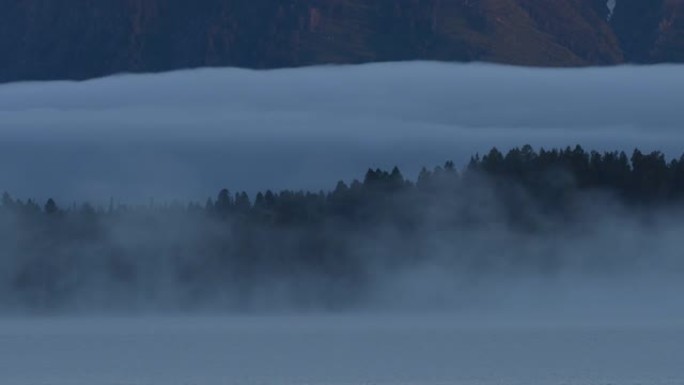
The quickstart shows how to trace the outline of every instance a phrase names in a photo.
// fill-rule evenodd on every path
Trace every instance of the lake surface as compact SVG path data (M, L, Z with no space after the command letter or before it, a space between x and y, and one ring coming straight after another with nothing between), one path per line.
M446 317L366 316L276 316L270 317L182 317L0 319L0 383L20 385L51 384L125 385L258 384L605 384L684 384L684 327L675 323L658 325L595 325L464 320Z

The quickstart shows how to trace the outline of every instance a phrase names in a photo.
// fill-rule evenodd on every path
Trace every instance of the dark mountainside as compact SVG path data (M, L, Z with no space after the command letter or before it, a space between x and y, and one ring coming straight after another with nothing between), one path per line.
M684 6L680 0L619 0L610 22L606 0L385 0L207 0L196 2L181 0L0 0L0 81L59 79L83 79L123 72L151 72L208 66L232 66L262 69L322 64L409 60L480 61L539 66L575 66L684 61Z
M464 276L471 282L484 277L552 277L566 273L601 276L660 268L675 274L682 273L681 236L684 195L684 157L667 161L662 153L587 152L580 147L538 151L527 145L504 154L495 149L483 157L475 156L464 170L457 170L451 161L431 171L424 169L415 182L406 180L397 168L391 171L369 170L362 181L342 182L328 192L283 191L259 193L253 200L246 194L224 190L204 204L156 204L99 208L87 204L62 207L51 199L43 205L15 199L5 192L0 202L0 312L13 310L58 311L71 308L124 309L156 308L169 309L212 308L250 311L251 307L290 306L309 309L336 309L363 304L386 276L409 271L415 275L423 267L438 266L446 281L457 283ZM259 303L261 297L273 302Z

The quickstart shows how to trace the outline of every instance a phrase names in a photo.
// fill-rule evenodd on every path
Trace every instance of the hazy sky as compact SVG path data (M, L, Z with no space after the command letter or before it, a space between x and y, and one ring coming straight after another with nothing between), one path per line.
M472 154L497 146L502 149L527 144L550 146L582 145L594 149L658 149L677 156L684 151L683 111L684 79L682 66L618 67L595 69L535 69L476 64L414 63L312 68L261 72L235 69L207 69L155 75L125 75L84 82L19 83L0 86L0 188L22 198L53 196L62 201L89 199L105 202L110 196L122 201L145 202L149 197L203 200L223 187L235 190L298 188L331 188L338 179L361 178L367 168L400 166L411 179L423 165L431 167L452 159L462 166Z

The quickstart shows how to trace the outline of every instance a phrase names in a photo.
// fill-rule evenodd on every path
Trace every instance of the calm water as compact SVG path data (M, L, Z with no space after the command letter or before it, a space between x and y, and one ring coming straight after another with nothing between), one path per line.
M629 325L619 326L546 323L467 321L444 317L298 316L294 317L212 318L109 318L7 319L0 321L0 384L87 384L92 385L191 384L684 384L684 327L676 325Z

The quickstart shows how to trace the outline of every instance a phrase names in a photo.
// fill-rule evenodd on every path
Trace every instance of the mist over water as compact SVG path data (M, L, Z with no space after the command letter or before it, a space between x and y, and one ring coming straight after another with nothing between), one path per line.
M232 69L207 69L151 75L123 75L83 82L16 83L0 86L0 188L19 198L56 199L64 206L89 200L104 207L112 197L116 203L202 201L224 187L253 193L269 189L332 189L338 180L360 178L368 167L400 167L412 180L422 166L431 167L451 159L461 168L474 153L486 153L493 145L503 150L526 143L547 148L580 145L597 150L660 150L670 157L684 153L684 110L679 105L684 96L683 66L622 67L578 69L533 69L480 64L450 64L418 62L263 71ZM576 309L590 309L593 314L622 312L633 317L679 315L679 278L684 266L679 255L679 234L684 224L678 211L655 213L656 221L647 221L616 206L608 196L589 196L580 207L581 231L564 229L528 238L500 226L501 216L493 205L480 213L492 226L453 236L444 232L428 217L412 250L391 250L396 236L381 230L354 245L365 258L370 282L355 310L481 312L505 309L511 314L550 310L566 319ZM107 225L107 246L91 245L92 249L55 250L55 254L71 256L89 277L97 266L88 255L110 247L125 250L155 246L172 239L191 244L200 242L199 232L217 231L212 223L194 220L164 225L156 238L145 238L131 220ZM315 308L321 305L316 280L302 277L283 281L266 281L249 295L251 312L291 309L293 291L311 292ZM165 274L170 256L150 251L147 257L133 262L139 271L150 271L163 287L155 298L139 298L133 309L176 308L175 284ZM119 295L96 282L67 309L105 308ZM370 256L404 259L413 252L423 262L399 271L373 265ZM553 274L531 273L518 262L530 259L548 263ZM11 255L3 261L5 274L21 268L22 256ZM231 300L214 291L208 303ZM462 267L482 265L487 274L474 273ZM343 286L335 290L354 292Z
M304 384L677 384L684 376L679 351L684 341L683 246L684 216L681 209L628 210L607 194L586 194L576 207L576 223L529 235L507 228L496 205L487 205L476 213L486 226L450 234L441 226L444 208L435 200L412 244L384 227L354 241L367 279L364 285L346 281L330 283L304 271L284 277L261 276L246 294L231 286L196 292L180 287L169 272L171 264L189 255L166 245L193 245L204 239L197 234L225 231L210 220L183 217L152 225L134 215L105 223L103 243L53 249L55 259L80 288L56 308L25 307L23 301L42 289L20 295L9 289L26 256L16 254L13 218L0 221L0 304L0 381L16 384ZM84 82L19 83L0 86L0 188L20 199L54 197L63 206L88 200L104 206L112 198L118 203L202 201L226 186L232 190L333 189L338 179L362 178L366 168L398 166L413 180L422 166L431 167L452 159L460 169L473 154L528 144L547 147L583 146L595 150L661 150L670 158L684 153L682 66L623 67L594 69L530 69L478 64L464 65L417 62L256 72L236 69L208 69L153 75L124 75ZM130 261L143 285L133 287L103 279L109 247L141 257ZM473 189L487 199L490 189L484 184ZM416 262L393 266L392 260L414 258Z

